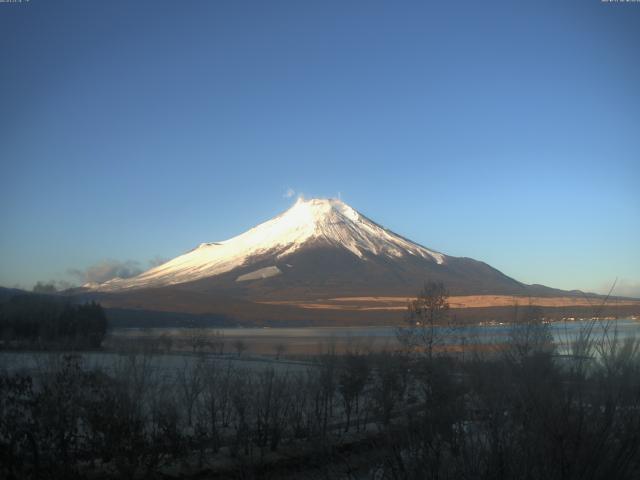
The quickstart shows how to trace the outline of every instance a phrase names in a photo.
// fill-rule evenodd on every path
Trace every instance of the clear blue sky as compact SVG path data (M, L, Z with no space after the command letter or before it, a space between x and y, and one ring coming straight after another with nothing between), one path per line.
M481 259L519 280L564 288L599 290L619 276L626 293L640 294L640 3L610 4L598 0L554 1L359 2L355 1L71 1L35 0L17 4L0 4L0 285L29 287L39 280L80 281L72 272L106 264L146 269L152 259L173 257L203 242L229 238L287 208L294 201L284 195L288 188L309 196L336 196L394 231L444 253Z

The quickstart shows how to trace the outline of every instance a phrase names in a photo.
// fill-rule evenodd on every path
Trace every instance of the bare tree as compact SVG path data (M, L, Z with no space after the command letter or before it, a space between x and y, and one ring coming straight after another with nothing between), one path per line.
M346 420L345 432L349 430L350 426L352 413L355 407L356 419L359 413L359 400L366 384L370 373L370 369L368 360L365 356L349 353L342 359L342 366L338 381L338 386L341 397L342 397ZM356 422L356 429L359 429L359 422Z
M319 368L319 375L318 382L319 388L316 406L317 420L318 418L322 438L326 438L328 424L329 420L333 413L334 396L336 389L336 381L337 359L334 345L330 345L328 352L320 357Z
M247 371L236 371L231 388L231 402L234 412L233 424L235 431L235 438L230 447L232 456L235 456L242 449L247 456L250 452L250 422L253 414L252 410L254 406L253 397L252 375Z
M289 415L289 424L294 438L297 439L307 437L312 429L312 425L313 416L311 407L313 394L317 387L316 376L308 370L304 373L300 373L292 376L290 384L291 392L291 409Z
M287 422L290 403L290 393L288 387L288 377L284 375L278 375L273 368L269 368L259 374L255 386L254 408L256 429L255 434L257 446L261 448L261 456L264 452L264 448L269 445L271 451L275 451L283 435Z
M199 420L202 435L208 443L213 453L217 452L220 446L221 438L221 430L224 426L225 419L225 415L229 402L228 398L229 394L228 379L229 370L226 371L220 370L215 362L208 362L203 370L204 384Z
M210 341L213 350L216 354L220 355L224 355L225 342L225 338L224 333L219 331L215 331Z
M187 340L189 346L193 353L199 353L204 351L208 344L207 335L206 330L199 328L190 328L188 333Z
M406 357L399 355L392 355L385 352L377 358L372 391L372 398L375 410L383 426L388 426L395 409L399 407L405 394L407 386L407 370Z
M448 301L449 295L443 283L439 282L427 281L415 300L410 301L407 310L406 327L397 329L397 336L399 341L409 351L419 351L424 353L429 359L433 358L434 350L443 340L443 334L439 329L447 326L449 318L449 305Z
M284 353L286 352L287 348L285 344L283 343L278 343L274 348L276 355L276 360L279 360Z
M505 352L511 362L520 362L529 357L540 354L551 353L553 349L553 337L549 323L545 322L542 309L530 304L521 310L516 303L512 322L509 331L509 340Z
M180 388L185 405L187 414L187 423L191 428L193 421L193 412L194 406L205 388L205 380L204 376L205 366L203 357L199 357L195 362L190 359L185 358L182 368L177 371L177 381Z
M241 339L239 339L234 342L234 347L239 357L247 350L247 346L245 342Z

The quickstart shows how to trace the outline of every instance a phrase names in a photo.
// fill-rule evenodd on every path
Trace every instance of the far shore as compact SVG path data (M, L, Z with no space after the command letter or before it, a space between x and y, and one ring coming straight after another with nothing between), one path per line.
M516 305L524 306L528 305L544 307L596 307L605 302L604 298L582 297L520 297L509 295L470 295L466 296L449 296L450 307L454 309L497 307L508 307ZM343 297L313 300L292 300L262 301L257 303L276 305L288 305L306 309L317 309L363 311L380 310L394 311L407 309L407 305L415 298L398 296L362 296L360 297ZM640 300L614 298L610 298L605 301L607 306L640 306Z

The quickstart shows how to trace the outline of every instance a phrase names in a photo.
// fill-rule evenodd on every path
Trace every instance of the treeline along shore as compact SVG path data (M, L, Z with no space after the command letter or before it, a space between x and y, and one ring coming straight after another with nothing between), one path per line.
M0 303L0 341L3 349L96 349L100 348L107 332L108 322L103 308L97 302L89 302L82 304L74 304L67 298L48 295L28 294L13 296Z

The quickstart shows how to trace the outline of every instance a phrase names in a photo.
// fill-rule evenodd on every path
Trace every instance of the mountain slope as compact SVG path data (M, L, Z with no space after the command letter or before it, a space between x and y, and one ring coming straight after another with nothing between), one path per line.
M423 282L428 279L444 282L453 295L487 294L518 295L551 295L568 293L541 286L528 286L509 277L485 263L468 258L449 256L413 242L381 226L337 199L312 199L299 201L282 214L226 241L202 244L190 251L133 278L123 279L117 278L96 286L87 286L90 291L115 293L169 287L206 294L220 295L253 301L328 298L347 296L413 295Z
M184 283L222 274L244 266L255 264L257 260L266 257L276 263L309 246L324 246L348 252L357 259L366 261L371 256L394 259L411 257L437 264L445 263L445 255L428 249L404 238L378 225L339 200L312 199L307 201L300 200L291 208L279 216L227 241L201 244L197 248L131 279L115 279L100 285L96 289L104 291L156 287ZM278 275L283 271L275 265L269 265L265 271L238 280L247 280Z

